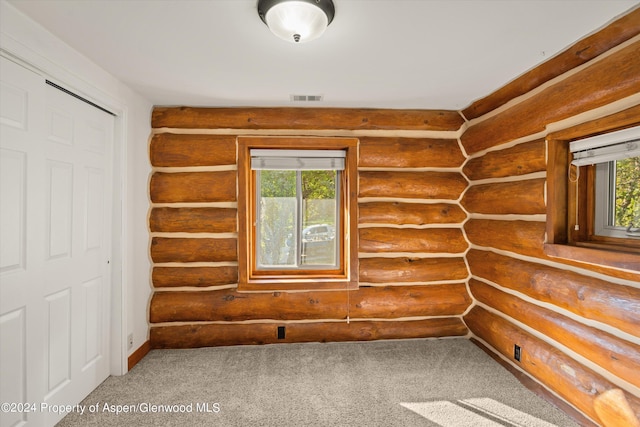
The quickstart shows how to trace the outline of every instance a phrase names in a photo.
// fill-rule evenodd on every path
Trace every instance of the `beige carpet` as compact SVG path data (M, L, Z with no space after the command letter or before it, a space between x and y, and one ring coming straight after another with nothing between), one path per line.
M59 426L344 426L474 426L529 426L533 427L576 426L563 413L525 388L505 369L467 339L443 339L337 343L289 344L208 348L184 350L153 350L128 375L109 378L81 403L85 414L71 413L60 422Z

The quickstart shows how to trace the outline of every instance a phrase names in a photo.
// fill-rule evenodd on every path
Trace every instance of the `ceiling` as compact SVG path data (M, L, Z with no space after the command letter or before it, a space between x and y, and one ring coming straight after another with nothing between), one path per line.
M8 0L13 5L156 105L225 106L300 106L368 108L441 109L459 110L488 94L639 4L628 0L335 0L336 18L321 38L304 44L289 43L272 35L257 14L257 0ZM323 101L302 103L290 101L290 95L323 95Z

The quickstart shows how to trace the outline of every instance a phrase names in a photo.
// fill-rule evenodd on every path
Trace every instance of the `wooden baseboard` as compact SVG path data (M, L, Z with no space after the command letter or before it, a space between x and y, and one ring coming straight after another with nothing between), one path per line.
M149 340L144 343L128 357L128 372L141 360L142 360L151 349L151 345Z
M470 338L471 341L504 367L512 374L526 387L531 391L543 399L556 407L562 411L575 421L579 425L583 427L596 427L598 426L583 414L563 400L553 394L526 374L520 371L504 360L476 339Z

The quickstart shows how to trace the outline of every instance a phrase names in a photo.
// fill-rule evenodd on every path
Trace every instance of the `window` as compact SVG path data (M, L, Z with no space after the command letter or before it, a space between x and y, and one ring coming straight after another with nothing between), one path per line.
M255 197L255 274L269 274L274 270L282 270L283 274L308 270L322 270L337 271L341 269L340 238L336 239L336 229L341 230L341 211L340 184L344 167L345 150L304 150L252 149L250 153Z
M356 206L357 139L348 138L310 138L244 137L238 139L239 207L239 290L343 289L357 285Z
M547 240L545 251L548 255L633 270L640 271L640 126L629 123L618 124L618 128L626 126L623 130L616 130L615 114L607 120L607 128L599 131L593 123L586 123L548 137L547 198ZM589 129L589 135L582 129ZM625 114L620 115L626 121Z
M581 171L587 174L584 208L580 209L580 191L575 193L578 198L576 205L576 224L579 231L581 225L586 227L586 239L583 234L581 240L599 241L602 236L617 239L632 239L640 237L639 229L640 215L640 126L583 139L575 140L569 144L572 159L571 164L576 172L575 182L579 184ZM592 221L580 221L580 210L588 218L592 218ZM626 244L623 240L619 244Z

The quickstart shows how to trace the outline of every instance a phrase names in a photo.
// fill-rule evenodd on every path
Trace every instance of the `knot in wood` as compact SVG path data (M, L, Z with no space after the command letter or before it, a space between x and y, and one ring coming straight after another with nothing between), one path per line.
M578 57L583 58L583 56L582 56L584 52L588 51L591 47L592 46L588 46L584 48L575 52L575 55ZM584 56L586 58L589 56L587 55Z
M235 300L235 296L233 295L227 295L223 297L224 301L231 301Z

